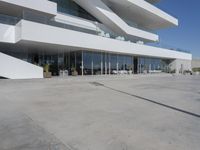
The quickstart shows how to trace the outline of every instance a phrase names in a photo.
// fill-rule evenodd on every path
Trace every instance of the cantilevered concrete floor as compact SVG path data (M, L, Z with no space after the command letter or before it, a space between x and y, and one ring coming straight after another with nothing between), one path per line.
M63 79L58 78L41 80L0 80L0 149L3 150L134 150L199 150L200 142L200 76L185 76L155 75L149 76L124 76L98 77L82 77Z

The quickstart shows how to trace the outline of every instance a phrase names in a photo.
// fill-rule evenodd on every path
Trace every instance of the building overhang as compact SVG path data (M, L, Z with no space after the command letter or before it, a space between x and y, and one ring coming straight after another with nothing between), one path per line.
M0 0L0 14L4 14L6 15L19 17L23 16L24 11L27 10L36 11L38 13L45 14L45 16L50 17L56 16L57 14L57 5L56 3L45 0L36 1L26 0Z
M144 45L142 45L125 41L121 41L104 37L89 34L75 31L56 27L51 26L43 24L31 22L30 21L22 20L17 24L16 29L16 43L30 43L28 44L34 43L35 45L46 46L47 49L51 47L56 47L56 49L72 49L83 50L104 51L109 52L126 54L143 56L152 57L156 57L170 59L177 59L192 60L192 55L187 53L175 51L167 49L160 48ZM33 30L36 28L38 30Z
M112 10L122 18L135 22L137 25L152 30L165 28L174 26L178 26L178 19L166 13L148 2L147 2L143 0L103 0L108 6L112 8Z
M158 35L149 31L145 30L135 27L129 25L119 16L102 1L100 0L74 0L76 3L82 7L99 20L107 27L119 35L135 41L141 40L145 42L157 42L159 39Z

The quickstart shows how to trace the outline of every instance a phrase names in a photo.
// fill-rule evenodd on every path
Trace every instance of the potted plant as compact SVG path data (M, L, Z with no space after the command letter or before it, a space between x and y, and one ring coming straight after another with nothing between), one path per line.
M77 72L75 67L74 66L71 70L72 72L72 76L77 76L78 74L78 72Z
M50 68L49 64L45 64L43 68L44 68L44 78L51 78L52 76L51 72L49 72L49 68Z

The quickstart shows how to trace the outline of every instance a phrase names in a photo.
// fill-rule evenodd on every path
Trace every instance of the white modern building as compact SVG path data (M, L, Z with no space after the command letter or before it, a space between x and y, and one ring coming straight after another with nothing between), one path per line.
M149 46L148 43L152 43L159 42L159 37L156 33L157 30L178 26L178 20L165 12L157 8L154 4L160 0L0 0L0 76L6 78L14 79L37 78L43 78L43 66L49 65L49 69L53 76L58 76L62 74L95 75L126 74L152 73L157 72L180 72L191 69L191 62L192 56L190 53L164 48Z

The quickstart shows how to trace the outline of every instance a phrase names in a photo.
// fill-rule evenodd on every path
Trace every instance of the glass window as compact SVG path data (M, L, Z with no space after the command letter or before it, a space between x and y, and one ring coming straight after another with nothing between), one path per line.
M144 72L145 68L145 59L143 58L139 58L139 72L142 73Z
M148 72L159 70L159 71L162 70L163 66L163 63L161 59L157 58L146 58L146 57L144 58L140 57L139 60L139 72L142 73L150 73Z
M93 74L96 75L100 75L101 73L101 53L93 53Z
M118 55L118 71L124 70L125 68L124 60L124 56L120 55Z
M131 56L119 55L118 56L118 70L119 72L117 73L122 74L132 74L133 70L133 58Z
M161 59L155 59L154 66L154 70L161 70Z
M171 62L171 60L163 59L164 60L160 60L160 64L161 62L160 67L163 72L170 73L171 71L169 65Z
M56 54L52 54L51 56L50 54L50 58L49 56L50 60L48 64L50 64L50 68L49 69L53 76L55 76L59 75L58 70L58 55Z
M148 74L149 70L151 70L151 58L145 58L145 72L146 70Z
M69 72L71 76L72 74L72 73L75 69L76 71L76 62L75 64L76 60L76 53L74 52L70 52L70 72Z
M126 71L129 71L129 73L133 73L133 57L129 56L125 56L125 66L124 66Z
M58 69L60 70L64 70L65 69L64 62L64 53L59 53L58 56Z
M110 54L110 74L117 74L117 55L113 54Z
M86 75L92 75L92 53L90 52L83 52L83 74Z
M78 74L78 75L82 75L82 51L77 51L76 54L76 70Z
M103 69L103 74L109 74L109 54L107 53L102 53L102 57Z
M70 55L69 53L65 53L64 58L64 70L68 70L69 72L70 62L70 57L69 59Z

